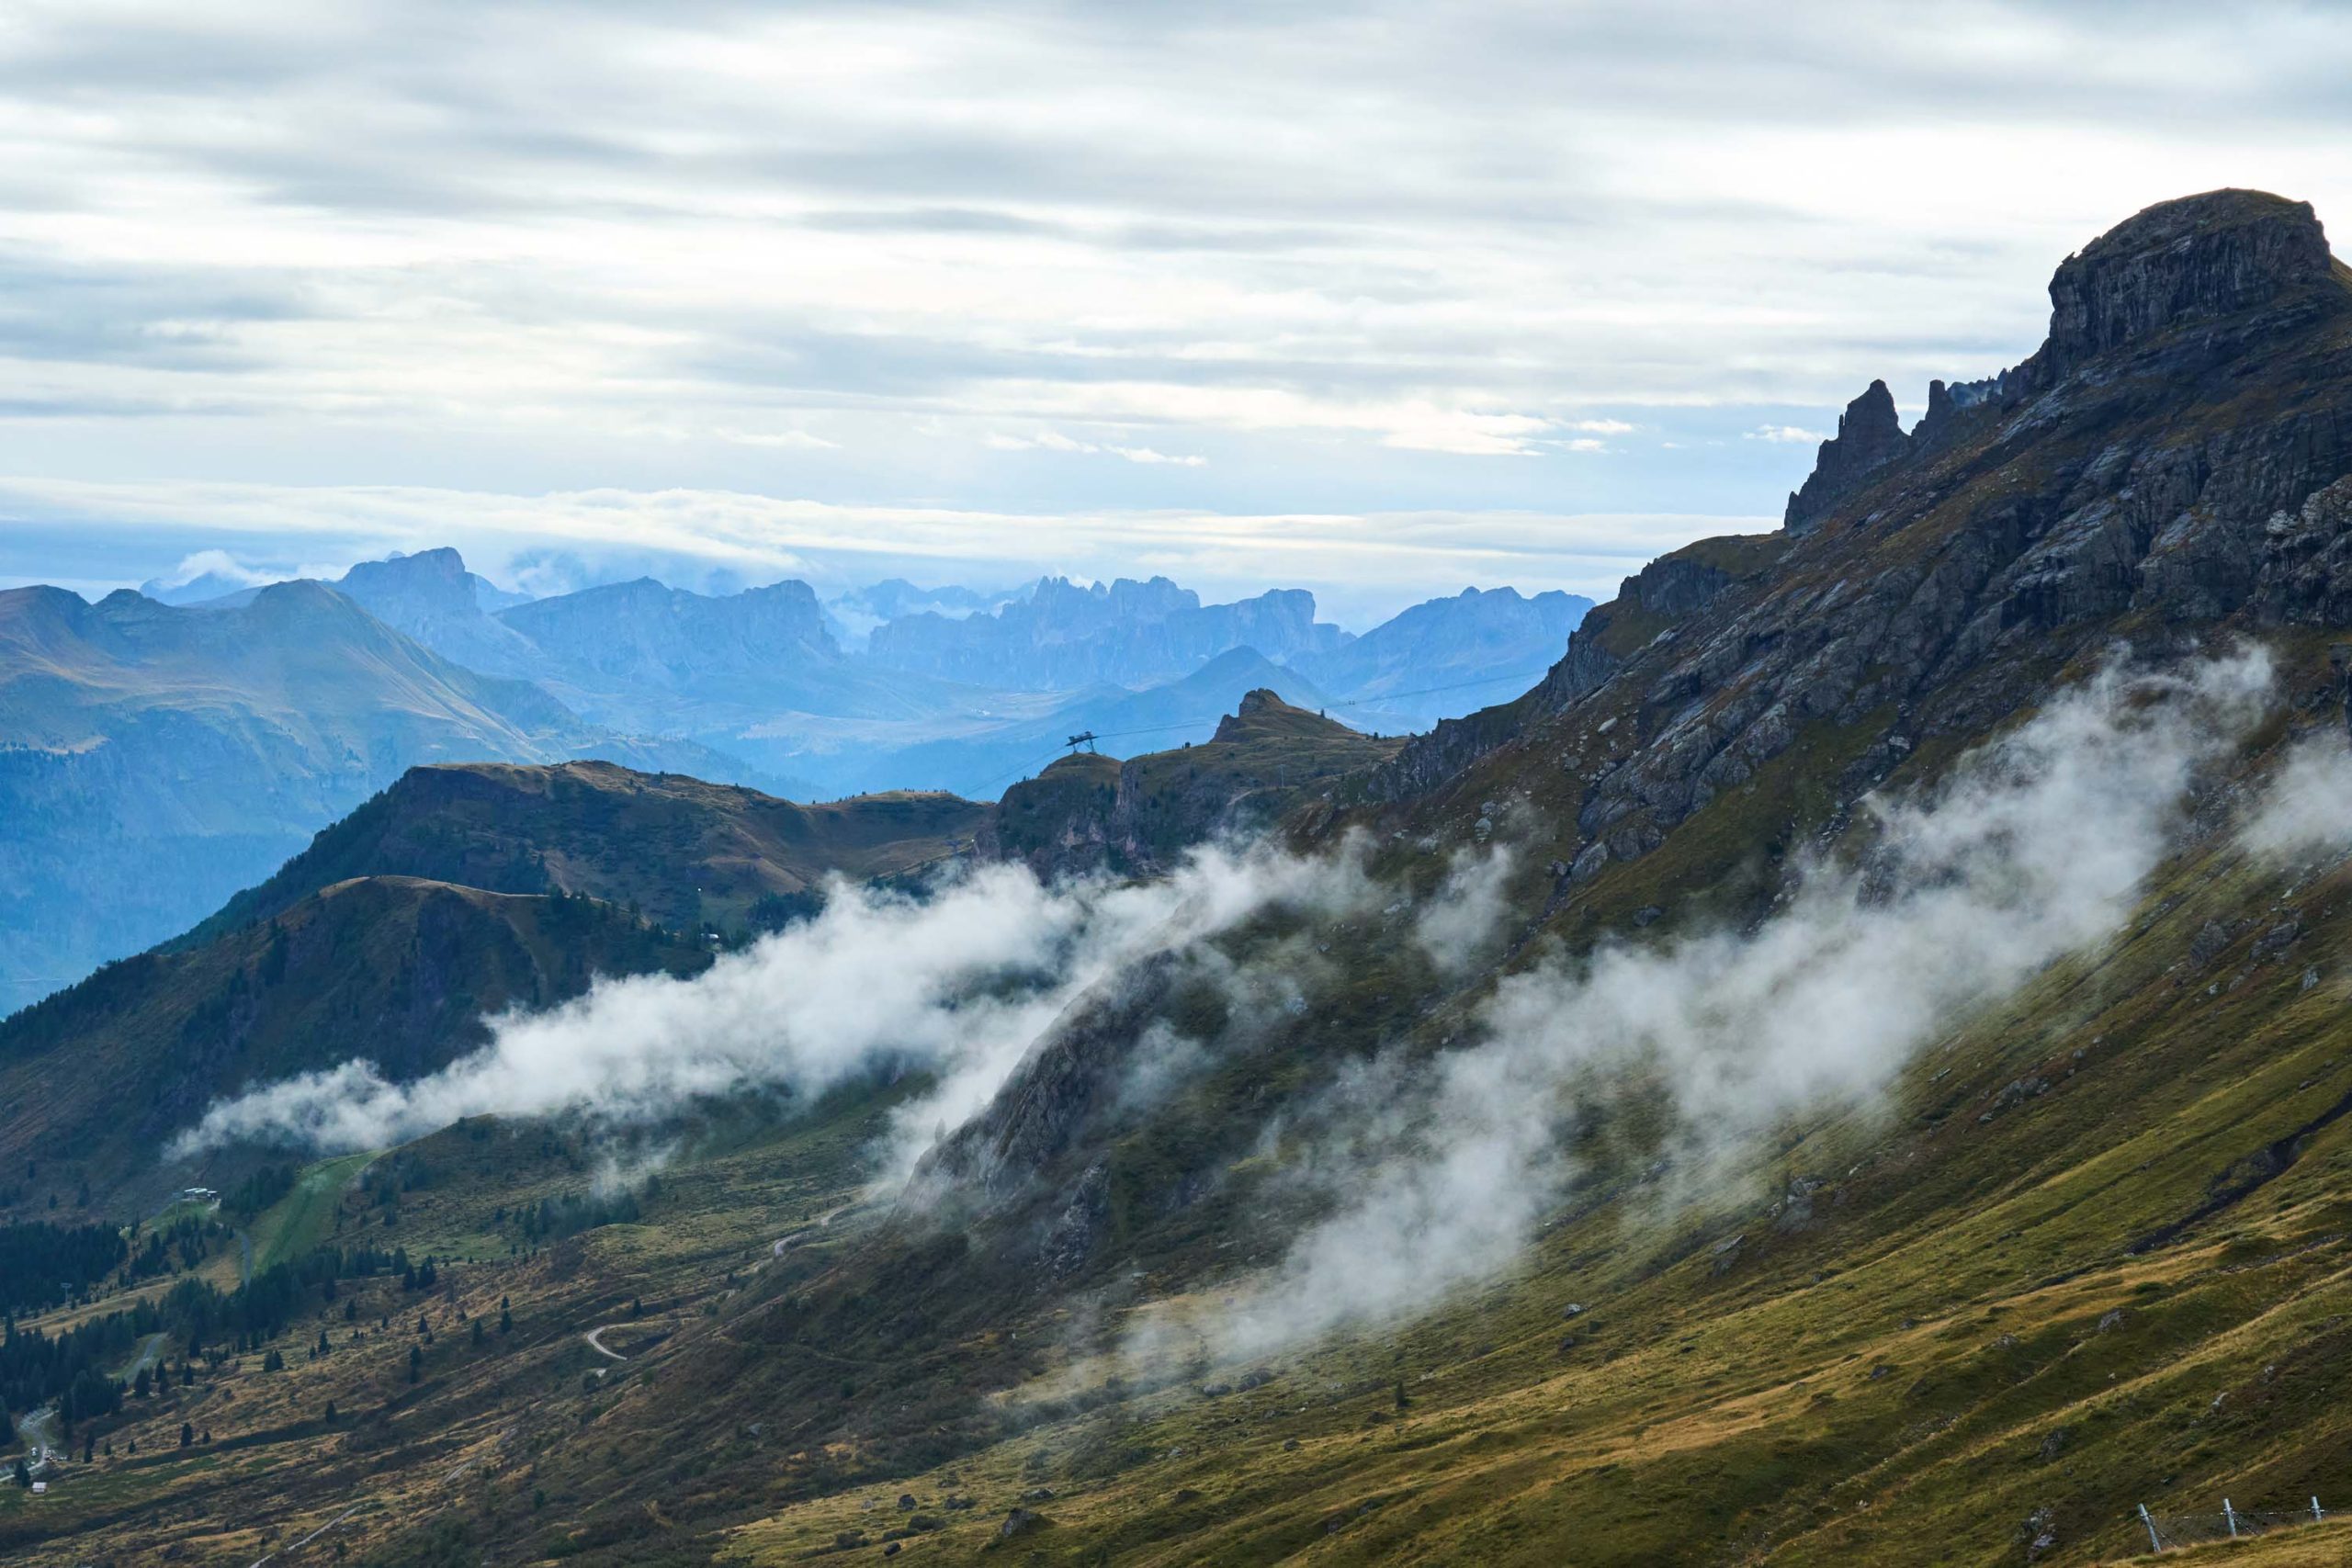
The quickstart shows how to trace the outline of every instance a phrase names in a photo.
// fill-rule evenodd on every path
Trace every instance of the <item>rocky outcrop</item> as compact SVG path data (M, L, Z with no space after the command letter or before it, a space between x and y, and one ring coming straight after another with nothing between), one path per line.
M2095 241L2059 267L2049 288L2052 309L2049 337L2041 356L2048 380L2062 378L2096 358L2197 321L2268 306L2297 288L2327 284L2333 265L2324 231L2310 205L2256 191L2232 189L2169 201L2147 209Z
M1647 853L1679 822L1746 783L1809 732L1844 732L1845 772L1831 782L1847 799L1873 784L1930 734L1980 733L2036 695L2048 673L2132 629L2345 624L2352 604L2352 277L2328 261L2307 207L2250 193L2225 192L2151 209L2058 269L2051 341L2026 365L1983 381L1935 388L1918 432L1903 441L1882 386L1856 402L1793 511L1778 556L1747 571L1725 570L1712 540L1659 563L1588 616L1538 703L1510 709L1508 735L1462 727L1417 743L1389 769L1399 797L1442 788L1489 750L1512 745L1566 757L1606 754L1606 768L1585 767L1571 865L1597 867Z
M1089 752L1060 758L1036 777L1006 790L981 844L988 857L1021 861L1042 876L1106 870L1125 874L1163 868L1189 848L1221 835L1263 826L1349 772L1371 768L1396 753L1402 742L1379 740L1286 702L1272 691L1261 688L1247 693L1208 742L1118 761Z
M1393 802L1428 793L1477 760L1520 737L1531 722L1564 711L1607 682L1627 658L1676 625L1703 610L1745 573L1779 554L1782 540L1765 536L1743 541L1709 541L1660 558L1623 581L1617 598L1588 613L1570 636L1566 652L1532 690L1518 700L1437 724L1429 733L1411 739L1394 760L1351 784L1351 800Z
M1837 434L1820 445L1815 468L1797 491L1791 493L1784 514L1784 527L1799 533L1815 526L1840 502L1850 497L1876 474L1906 455L1911 441L1903 429L1890 391L1883 380L1874 380L1840 415Z
M2294 510L2278 510L2265 523L2259 561L2258 608L2265 622L2283 626L2352 626L2352 479L2345 479L2311 494Z

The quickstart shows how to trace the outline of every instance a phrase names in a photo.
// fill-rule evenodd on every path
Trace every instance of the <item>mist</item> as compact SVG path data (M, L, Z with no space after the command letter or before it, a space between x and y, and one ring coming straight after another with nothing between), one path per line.
M2263 795L2239 827L2238 842L2254 852L2275 862L2289 863L2335 855L2352 848L2352 750L2342 728L2332 726L2296 741Z
M978 867L919 898L837 883L818 916L718 960L698 977L648 976L598 980L582 997L550 1009L493 1016L487 1044L432 1075L394 1082L364 1059L277 1081L215 1104L167 1152L177 1157L241 1139L290 1143L325 1151L384 1148L476 1115L580 1117L612 1127L655 1123L707 1099L762 1088L813 1097L862 1073L913 1068L933 1075L933 1088L898 1111L885 1171L904 1172L940 1127L958 1124L987 1102L1046 1025L1078 995L1151 952L1200 942L1278 903L1339 910L1374 897L1354 843L1313 860L1259 849L1206 847L1156 883L1081 880L1049 886L1019 865Z
M1940 787L1911 798L1867 801L1859 863L1810 863L1783 907L1749 931L1714 931L1549 962L1503 979L1480 1009L1470 1042L1409 1071L1392 1059L1351 1074L1321 1118L1340 1132L1300 1160L1334 1205L1265 1276L1236 1289L1231 1308L1178 1333L1224 1357L1248 1357L1428 1310L1458 1287L1508 1269L1580 1173L1561 1135L1587 1090L1639 1079L1663 1085L1672 1106L1671 1163L1687 1196L1720 1184L1765 1132L1796 1110L1870 1100L1926 1045L2064 955L2093 945L2118 929L2174 838L2196 769L2220 756L2259 718L2273 683L2268 658L2257 650L2206 661L2177 676L2108 671L2052 703L2010 735L1962 759ZM1147 1359L1169 1348L1162 1328L1127 1347Z

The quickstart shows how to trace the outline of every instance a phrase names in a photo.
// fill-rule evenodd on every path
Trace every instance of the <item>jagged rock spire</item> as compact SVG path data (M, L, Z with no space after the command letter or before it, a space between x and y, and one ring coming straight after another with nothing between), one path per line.
M1801 489L1790 495L1783 524L1792 532L1804 532L1879 469L1905 454L1910 440L1903 429L1890 391L1883 380L1874 380L1840 415L1837 435L1820 446L1815 468Z

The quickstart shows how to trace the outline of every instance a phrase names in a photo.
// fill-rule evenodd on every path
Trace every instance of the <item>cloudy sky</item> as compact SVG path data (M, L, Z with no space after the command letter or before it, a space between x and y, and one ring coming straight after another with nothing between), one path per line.
M196 559L275 574L448 541L496 578L549 589L651 568L700 586L801 575L831 584L896 570L927 581L1166 572L1214 592L1305 583L1348 621L1473 581L1606 592L1643 558L1698 534L1770 526L1839 406L1876 375L1916 413L1928 377L1989 374L2039 342L2050 269L2066 253L2148 201L2230 183L2279 189L2352 224L2352 20L2323 6L1455 4L705 4L695 0L10 3L0 25L0 581L135 582Z

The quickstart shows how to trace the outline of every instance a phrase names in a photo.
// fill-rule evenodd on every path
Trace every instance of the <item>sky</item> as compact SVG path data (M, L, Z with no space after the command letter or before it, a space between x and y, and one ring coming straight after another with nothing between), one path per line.
M1215 597L1305 585L1350 625L1472 583L1608 594L1645 559L1696 536L1770 528L1841 406L1877 376L1915 415L1929 378L1990 375L2039 343L2055 263L2143 205L2227 184L2278 190L2352 224L2352 7L2107 3L1874 5L1090 3L732 5L695 0L347 0L307 6L14 0L0 16L0 575L97 591L208 568L266 578L447 543L496 581L544 592L640 572L713 589L798 575L831 589L886 574L994 587L1049 570L1086 579L1164 572Z

